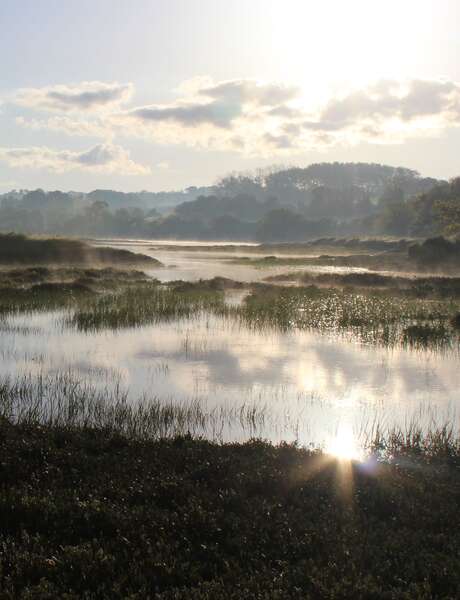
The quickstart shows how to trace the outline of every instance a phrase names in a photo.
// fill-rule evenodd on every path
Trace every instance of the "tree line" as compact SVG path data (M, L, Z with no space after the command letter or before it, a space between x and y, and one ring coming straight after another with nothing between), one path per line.
M449 182L421 177L415 170L367 163L322 163L303 168L272 168L251 173L233 173L221 179L214 186L203 188L188 188L182 192L150 193L125 193L107 190L96 190L88 194L36 191L14 192L0 196L0 230L73 235L220 240L299 241L321 236L380 235L428 237L441 234L454 236L460 234L460 177Z

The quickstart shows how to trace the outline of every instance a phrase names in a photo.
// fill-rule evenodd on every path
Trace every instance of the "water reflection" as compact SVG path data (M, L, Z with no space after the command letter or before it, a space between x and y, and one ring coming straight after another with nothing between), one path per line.
M352 425L348 422L343 422L338 425L337 430L333 436L329 438L329 440L326 444L325 449L327 453L343 461L360 460L363 458L363 451L358 437L353 430Z
M102 240L96 243L115 248L121 248L155 258L163 264L163 268L146 269L147 273L163 282L175 280L195 281L201 279L209 279L222 276L224 270L226 277L241 282L263 281L266 277L301 271L305 271L305 267L292 265L255 267L248 264L231 264L231 260L237 258L253 258L259 255L245 251L245 247L254 246L258 244L238 244L238 249L233 252L225 251L219 251L218 246L224 247L231 244L223 242L197 242L124 240ZM348 267L309 266L308 270L314 272L363 272L367 269ZM209 250L205 248L199 250L200 246L214 246L218 249ZM289 255L293 258L298 257L305 257L305 255ZM187 246L193 246L198 249L188 250ZM177 246L172 251L169 246Z
M375 422L403 425L415 418L422 424L451 417L459 403L460 376L458 354L379 348L313 332L252 331L229 320L209 316L113 332L89 333L76 332L62 327L62 313L54 313L12 317L0 333L1 352L0 375L27 373L57 373L70 370L96 386L120 385L129 390L129 398L134 401L144 395L181 403L196 399L209 407L233 407L253 405L266 410L267 417L257 431L244 431L239 427L227 428L222 434L225 439L243 439L255 434L277 441L297 438L304 443L311 442L328 446L333 453L354 453L352 432Z

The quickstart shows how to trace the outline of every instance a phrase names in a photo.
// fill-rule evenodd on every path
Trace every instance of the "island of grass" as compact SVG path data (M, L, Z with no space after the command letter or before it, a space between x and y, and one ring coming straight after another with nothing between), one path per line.
M449 437L438 436L425 443L419 437L399 438L391 449L392 460L384 463L374 459L362 464L339 461L319 452L285 444L277 447L257 440L244 444L217 444L185 437L153 441L130 439L114 432L95 429L14 425L5 420L0 423L0 597L5 600L67 598L116 598L173 600L366 598L457 599L460 586L460 448Z
M134 253L124 249L118 249L107 247L97 247L76 239L54 238L47 239L29 237L19 234L0 234L0 266L27 265L73 265L102 266L113 265L125 267L142 265L152 267L160 267L161 263L154 258L141 254Z
M386 273L380 273L364 271L360 272L329 272L319 273L305 270L286 272L266 277L264 282L282 284L288 282L300 285L312 285L327 288L348 289L362 292L381 293L396 296L407 296L417 298L460 298L460 277L402 275Z
M437 237L418 242L373 240L321 240L299 244L268 244L249 249L256 257L240 256L229 258L231 264L244 264L262 268L277 266L312 266L369 269L375 271L382 271L460 274L460 241Z
M192 319L200 315L211 315L243 324L249 328L270 330L314 330L349 337L362 342L388 346L403 346L444 349L458 349L460 342L458 322L460 311L459 296L455 279L453 287L442 287L428 294L415 294L409 289L395 294L393 287L383 291L340 288L313 285L293 287L258 283L244 284L223 278L193 282L176 281L161 283L138 271L115 271L111 269L68 269L45 270L42 283L20 283L37 275L37 268L4 272L5 280L11 285L3 287L0 271L0 317L21 313L64 309L63 325L83 331L136 327L179 319ZM247 292L240 304L233 305L226 302L226 292L229 288ZM52 277L66 278L60 281Z

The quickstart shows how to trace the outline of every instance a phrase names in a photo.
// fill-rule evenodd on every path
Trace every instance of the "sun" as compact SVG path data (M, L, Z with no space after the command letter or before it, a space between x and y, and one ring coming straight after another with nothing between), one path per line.
M413 8L395 0L388 0L397 10L398 18L394 19L395 11L385 5L385 10L376 10L375 4L366 0L352 0L348 2L341 0L327 0L323 2L307 2L303 0L266 0L266 15L269 22L270 42L267 47L273 49L272 64L276 65L280 61L280 72L291 82L296 82L305 93L305 100L313 106L323 93L329 93L331 86L360 86L381 78L397 78L407 76L408 70L406 63L413 54L407 44L407 33L413 20ZM425 27L426 14L422 12Z

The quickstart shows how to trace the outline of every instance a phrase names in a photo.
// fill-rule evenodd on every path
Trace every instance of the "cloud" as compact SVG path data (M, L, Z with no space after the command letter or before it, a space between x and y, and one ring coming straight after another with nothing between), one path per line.
M168 161L161 161L155 165L159 169L166 170L170 168L170 165Z
M247 104L253 104L261 106L273 107L295 99L299 92L298 88L274 83L262 83L252 80L229 80L213 85L205 86L198 89L197 92L200 95L234 102L240 105Z
M263 138L266 144L274 149L288 149L292 148L293 140L292 136L287 134L275 135L269 133L265 133Z
M214 84L209 79L197 78L183 84L180 89L186 93L185 97L170 105L151 105L138 108L125 112L126 116L142 121L158 123L165 122L174 123L186 127L198 127L202 125L208 125L224 129L230 129L235 120L258 107L276 107L285 102L292 100L298 93L296 88L275 84L265 84L250 80L236 80L226 81Z
M352 132L366 139L368 133L382 135L387 139L398 136L404 138L460 124L460 84L452 82L417 80L402 82L384 80L365 88L352 91L339 97L330 99L320 111L316 120L304 122L303 127L308 130L334 132Z
M167 105L151 105L133 109L125 112L123 116L141 121L159 123L163 122L174 123L186 127L198 127L202 125L207 125L229 130L238 118L245 117L256 112L262 107L278 107L282 104L295 98L298 92L295 88L276 84L265 84L250 80L237 80L225 81L214 84L209 78L196 78L182 84L179 89L185 95L175 103Z
M110 125L106 125L102 119L94 119L90 120L80 119L76 119L66 116L59 115L45 119L26 118L22 116L16 118L16 123L23 127L37 131L40 130L47 130L64 133L70 136L94 137L106 139L113 137L114 133Z
M199 77L183 83L178 89L181 95L175 103L149 105L121 111L109 117L114 128L126 135L139 135L161 143L169 144L174 143L207 148L260 154L275 147L288 148L287 140L278 140L276 144L267 141L269 135L275 136L278 131L272 130L280 116L275 113L269 114L277 109L285 116L292 109L286 104L297 98L298 90L293 87L271 83L261 83L254 80L233 80L214 83L211 79Z
M424 80L397 81L382 80L365 87L329 97L320 107L307 106L295 87L249 80L234 80L214 83L209 78L197 78L181 85L179 89L182 95L175 103L167 105L153 105L120 112L113 118L131 134L145 136L161 143L174 143L264 156L296 153L308 150L319 150L336 145L351 145L368 142L390 144L399 143L410 138L437 134L444 129L460 125L460 83Z
M27 88L19 90L14 101L19 105L34 109L55 112L86 112L106 110L112 110L127 102L131 99L134 89L132 84L107 83L98 81L90 81L72 85L58 85L39 88Z
M77 169L103 173L116 173L126 175L144 175L150 173L150 169L131 160L127 151L120 146L109 144L99 144L88 150L81 152L76 152L67 150L59 151L44 147L0 148L0 161L6 162L9 166L14 167L43 169L56 172L64 172Z
M176 91L178 99L166 104L148 104L144 106L124 106L132 94L132 85L92 83L39 89L24 96L34 105L68 111L70 106L79 107L76 115L57 115L47 119L17 118L20 125L34 129L50 129L71 135L100 137L106 141L118 136L141 137L165 145L174 144L262 157L286 156L306 151L327 149L334 146L350 146L363 143L394 144L422 136L436 136L449 128L460 126L460 84L452 81L420 80L380 80L369 85L332 94L318 106L311 106L296 87L247 79L239 79L216 82L208 77L198 77L182 83ZM90 112L91 105L96 112Z
M228 103L216 100L208 103L192 103L179 105L165 106L148 106L136 109L126 113L126 116L148 122L169 122L176 123L185 127L195 127L206 124L225 129L230 128L233 120L241 115L241 108L236 104Z

